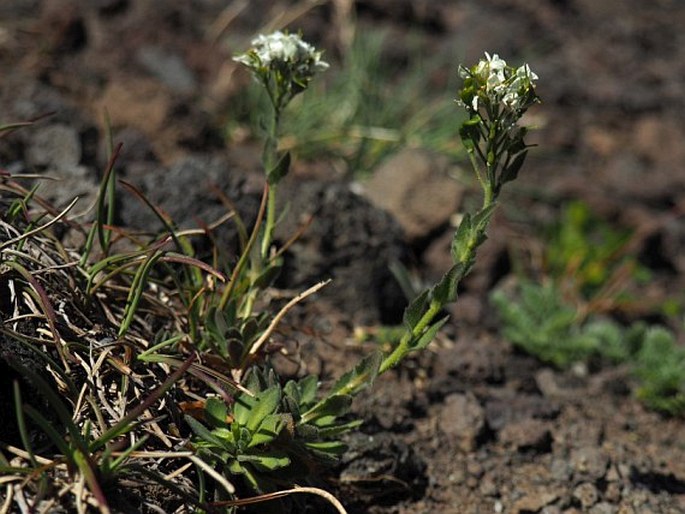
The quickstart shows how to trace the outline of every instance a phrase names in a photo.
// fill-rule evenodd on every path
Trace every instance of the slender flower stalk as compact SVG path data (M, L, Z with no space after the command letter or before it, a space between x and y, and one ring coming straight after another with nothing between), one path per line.
M535 92L535 82L538 78L526 64L518 68L511 67L496 54L490 55L486 53L484 58L471 68L459 66L459 74L464 83L458 93L457 104L465 108L469 117L460 127L460 135L477 178L483 190L483 205L475 214L465 214L455 233L451 247L453 266L435 286L419 295L408 307L404 316L405 332L399 343L382 361L379 368L379 374L385 372L398 364L408 353L424 348L433 338L446 319L434 321L445 305L456 300L457 285L470 270L475 262L477 249L486 240L486 230L496 207L502 185L516 178L527 154L527 146L524 141L527 129L518 125L520 119L530 106L540 101Z
M271 118L268 123L263 155L263 162L269 186L267 210L265 224L260 251L261 263L268 261L276 220L276 199L278 182L287 174L290 161L289 154L279 155L278 148L278 136L281 117L284 109L295 96L307 88L311 80L318 72L325 70L330 66L321 59L322 53L303 40L300 35L277 31L268 35L260 35L252 40L250 50L235 57L234 60L246 66L257 80L265 89L272 107Z

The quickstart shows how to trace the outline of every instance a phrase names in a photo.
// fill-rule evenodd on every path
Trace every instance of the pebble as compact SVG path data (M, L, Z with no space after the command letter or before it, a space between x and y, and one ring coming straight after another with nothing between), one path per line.
M580 477L591 481L595 481L605 477L608 464L608 459L599 449L592 447L582 447L571 452L570 459L571 464L576 474Z
M376 206L393 214L403 228L408 239L412 240L422 237L447 223L454 212L458 210L465 187L448 175L449 161L424 150L406 149L387 160L375 170L372 177L365 185L366 196Z
M519 451L523 451L532 450L538 453L543 453L551 451L552 438L549 423L535 419L526 419L519 422L506 424L500 433L500 441L505 444L513 447Z
M575 487L573 494L574 498L580 501L581 505L585 511L597 503L599 497L599 493L597 489L593 484L588 482L584 482Z
M472 393L466 394L452 394L445 399L445 403L438 416L438 427L445 436L456 441L459 449L466 452L474 451L478 444L478 440L485 429L485 411Z
M595 505L590 509L589 514L616 514L618 507L607 502L600 502Z
M55 124L35 129L28 146L26 153L27 162L31 165L38 166L44 166L56 170L75 167L80 163L82 150L78 133L74 128L61 124Z
M197 87L197 81L192 71L187 67L182 58L178 55L156 46L143 46L137 53L137 60L149 73L158 79L173 91L182 94L192 93Z

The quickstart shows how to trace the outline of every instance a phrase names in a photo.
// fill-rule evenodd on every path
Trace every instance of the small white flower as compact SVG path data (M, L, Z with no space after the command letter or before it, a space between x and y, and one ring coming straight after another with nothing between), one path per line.
M263 69L286 65L292 67L292 71L302 75L312 75L317 71L323 71L329 67L328 63L321 60L321 52L315 50L313 46L303 41L298 34L287 34L280 31L267 35L259 35L251 41L251 48L247 53L236 56L234 60L241 63L254 70Z
M486 51L485 56L472 70L464 69L463 78L473 77L476 81L479 89L471 99L470 104L474 111L478 110L479 105L486 103L493 105L499 104L509 111L516 111L525 108L530 89L534 87L534 82L538 77L532 72L527 64L523 65L516 69L507 65L506 61L500 58L498 54L489 55Z

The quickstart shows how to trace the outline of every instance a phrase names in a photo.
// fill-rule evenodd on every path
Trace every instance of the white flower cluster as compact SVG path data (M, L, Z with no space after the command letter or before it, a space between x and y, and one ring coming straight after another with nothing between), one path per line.
M465 79L471 78L476 81L479 90L471 99L471 106L474 111L478 111L480 101L487 99L492 105L502 103L506 109L515 111L527 107L528 93L534 86L534 81L538 79L537 75L531 71L526 63L515 70L496 54L490 55L486 52L485 59L481 59L479 63L471 69L460 67L460 76Z
M234 57L234 60L243 64L255 71L261 71L272 68L286 66L290 67L294 73L305 77L312 76L315 72L324 70L329 67L328 63L321 60L321 51L316 51L313 46L303 41L298 34L287 34L280 31L267 35L260 35L251 41L251 48L247 53Z

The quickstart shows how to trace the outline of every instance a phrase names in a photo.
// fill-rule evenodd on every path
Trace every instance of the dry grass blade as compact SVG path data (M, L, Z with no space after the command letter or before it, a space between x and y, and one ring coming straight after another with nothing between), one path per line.
M311 487L296 487L294 488L275 492L244 499L212 503L211 506L242 506L266 502L295 494L311 494L319 496L325 499L336 509L339 514L347 514L347 512L339 500L329 492L319 488Z
M285 315L298 303L307 297L317 292L331 282L331 278L327 280L320 282L311 287L305 291L299 294L284 306L273 319L268 327L250 349L249 354L254 355L259 351L261 347L269 338Z
M13 239L6 241L0 245L0 251L6 248L17 244L22 241L42 232L62 220L71 209L75 206L79 199L78 196L64 209L51 220L40 226L28 231Z

